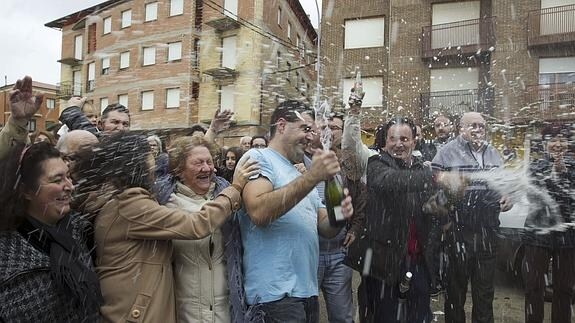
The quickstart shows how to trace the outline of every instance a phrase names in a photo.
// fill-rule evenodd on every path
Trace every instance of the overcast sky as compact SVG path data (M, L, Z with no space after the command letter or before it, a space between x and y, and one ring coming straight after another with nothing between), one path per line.
M0 51L0 86L5 86L5 78L9 85L25 75L30 75L36 81L54 84L60 82L60 64L56 61L60 59L61 45L61 32L44 26L44 24L69 14L105 1L106 0L2 0L2 8L0 12L0 39L3 45ZM317 27L317 18L315 0L300 0L301 4L311 17L312 23ZM321 10L321 0L317 0L319 5Z

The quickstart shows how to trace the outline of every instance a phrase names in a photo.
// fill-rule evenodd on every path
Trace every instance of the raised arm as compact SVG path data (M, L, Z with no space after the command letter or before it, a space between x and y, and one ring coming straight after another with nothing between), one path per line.
M229 110L223 110L218 109L215 114L210 124L210 126L204 136L205 139L211 142L215 142L216 136L222 131L230 127L229 126L231 121L231 117L235 114Z

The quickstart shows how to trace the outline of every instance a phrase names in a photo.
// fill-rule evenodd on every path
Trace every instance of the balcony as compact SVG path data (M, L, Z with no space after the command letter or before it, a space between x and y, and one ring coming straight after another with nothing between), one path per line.
M521 114L526 117L544 119L560 119L567 118L571 119L575 118L575 85L571 83L536 85L527 87L525 95L525 101L527 106L522 109Z
M492 113L492 109L494 98L494 92L493 88L487 88L483 89L455 90L423 93L420 94L421 109L422 117L427 118L440 111L452 115L461 115L466 112L474 111L489 115Z
M537 46L555 44L571 44L575 43L575 5L567 5L531 11L528 16L528 46L532 47Z
M68 65L72 67L77 66L82 64L82 60L78 59L74 57L63 57L63 58L57 61L58 62L62 64Z
M219 68L215 68L209 69L203 72L203 73L212 77L217 80L235 79L237 76L238 72L234 69L233 69L226 67L217 67Z
M422 58L428 59L435 57L455 56L460 54L467 55L492 51L491 47L495 45L495 17L487 17L480 19L475 19L444 24L428 26L422 28Z
M59 99L66 100L67 100L74 96L81 96L82 94L82 86L84 86L80 83L68 82L62 82L58 84L59 88L57 95Z
M221 18L208 21L206 24L214 29L219 32L224 32L230 30L236 29L240 27L240 25L237 20L232 17L225 15L225 16Z

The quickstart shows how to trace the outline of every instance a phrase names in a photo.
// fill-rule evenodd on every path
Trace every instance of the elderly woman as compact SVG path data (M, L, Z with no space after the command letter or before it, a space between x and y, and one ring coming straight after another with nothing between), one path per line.
M229 240L224 241L223 230L229 230L230 220L224 226L201 240L189 241L180 240L174 242L174 272L176 284L176 299L179 322L199 322L226 323L230 322L230 310L228 284L226 276L226 264L224 252L224 246L229 244ZM215 175L215 167L213 157L217 152L218 148L203 137L196 136L178 138L171 145L169 151L169 166L172 177L172 192L166 206L191 211L197 211L205 204L212 200L229 185L227 181ZM226 240L230 237L227 233Z
M81 158L79 167L88 183L83 184L100 188L86 201L85 210L94 215L94 238L96 245L96 271L99 276L104 302L100 310L104 322L176 322L176 313L172 265L172 239L198 239L211 235L240 205L240 194L249 176L254 175L258 167L250 161L239 166L231 186L221 191L219 195L199 209L192 211L170 208L159 205L150 192L154 177L154 159L145 137L127 133L119 132L103 139L90 154Z
M82 238L87 223L75 214L71 214L70 207L71 194L74 188L68 174L68 168L57 150L47 143L42 142L25 149L23 145L15 147L1 163L0 168L3 173L0 180L0 251L0 322L96 322L98 318L98 308L102 300L97 277L92 269L90 256Z
M168 155L163 150L163 146L161 140L157 135L153 135L146 138L150 146L153 155L155 159L155 174L156 178L158 178L167 175L168 171Z

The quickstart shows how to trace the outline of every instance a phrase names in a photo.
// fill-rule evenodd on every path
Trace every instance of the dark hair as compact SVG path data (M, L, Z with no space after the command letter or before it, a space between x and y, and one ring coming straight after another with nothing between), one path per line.
M268 146L268 141L266 137L264 136L253 136L251 142L250 141L250 146L253 146L254 144L254 140L257 139L263 139L265 142L266 146Z
M0 182L0 202L2 206L0 213L0 230L13 229L17 227L21 222L28 206L28 202L22 194L25 191L38 191L38 180L41 176L43 171L42 167L42 163L46 160L54 158L61 158L60 152L47 142L42 142L25 147L22 143L13 147L5 158L0 161L0 167L2 175Z
M278 106L273 112L271 116L270 123L270 138L273 138L275 134L277 121L281 118L285 119L288 122L295 122L300 120L299 114L305 113L310 115L314 121L315 119L315 115L314 110L301 101L293 100L286 100L278 105Z
M121 113L125 113L129 116L130 116L128 108L118 103L114 104L111 104L109 105L102 111L101 120L104 120L108 118L108 114L111 112L116 111Z
M572 136L575 129L570 124L557 122L549 124L542 129L541 134L543 140L547 140L551 138L556 137L560 135L567 139L568 139Z
M385 147L386 126L385 124L381 124L376 127L374 137L375 135L374 143L370 148L378 151Z
M221 176L229 182L231 183L233 181L233 177L237 164L242 157L244 153L243 149L239 147L230 147L224 152L223 157L223 170ZM236 159L236 164L234 168L234 170L230 170L227 168L226 161L228 152L232 152L235 155Z
M37 137L41 135L43 135L47 137L48 139L48 143L49 143L53 146L55 146L56 142L56 141L52 132L47 131L42 131L38 130L32 135L31 140L31 142L34 143Z
M406 125L410 127L412 134L412 139L414 139L415 140L417 132L416 126L413 120L406 117L396 116L391 119L388 122L385 127L386 131L385 130L385 135L383 138L383 146L384 148L387 137L387 134L390 128L395 125Z
M228 153L229 152L233 152L236 157L236 161L239 161L243 155L244 154L244 150L242 148L235 146L227 149L224 154L224 161L226 157Z
M203 126L199 124L193 124L185 134L187 136L192 136L193 133L197 131L201 131L204 135L207 131L204 126Z
M88 189L98 187L107 183L112 184L118 191L122 191L128 188L139 187L151 191L154 171L148 163L150 157L151 149L145 136L130 133L122 131L107 136L103 136L101 141L91 149L80 152L78 157L78 161L75 167L79 175L85 182L81 186Z

